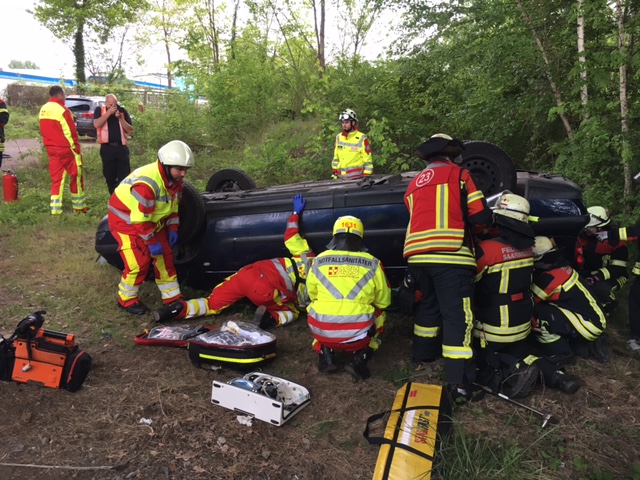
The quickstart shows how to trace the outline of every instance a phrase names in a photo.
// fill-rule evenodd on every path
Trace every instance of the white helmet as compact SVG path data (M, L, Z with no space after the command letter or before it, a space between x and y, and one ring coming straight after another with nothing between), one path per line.
M608 212L604 207L599 206L588 207L587 212L589 213L590 217L589 223L587 224L585 228L590 228L592 227L601 228L609 224L611 220Z
M546 254L551 252L558 251L554 240L551 238L543 236L535 236L535 243L533 247L534 260L539 260Z
M493 213L499 215L511 218L521 222L529 223L530 204L524 197L508 192L501 195L496 202L493 208Z
M339 116L339 121L347 121L351 120L357 122L357 116L355 111L351 109L345 109Z
M189 168L194 166L194 156L191 149L187 144L179 140L172 140L158 150L158 159L163 165L170 166L176 166Z

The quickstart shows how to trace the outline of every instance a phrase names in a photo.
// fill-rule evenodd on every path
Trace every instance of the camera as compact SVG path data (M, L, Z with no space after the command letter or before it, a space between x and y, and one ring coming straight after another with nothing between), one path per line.
M116 104L116 105L118 112L119 112L123 114L125 113L125 108L119 104Z

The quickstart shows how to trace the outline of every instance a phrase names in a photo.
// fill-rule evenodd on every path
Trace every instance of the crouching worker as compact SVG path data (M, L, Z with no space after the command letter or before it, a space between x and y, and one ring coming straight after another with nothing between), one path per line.
M535 300L534 323L535 337L542 349L544 355L559 364L571 363L576 355L583 358L592 358L601 363L609 363L609 355L603 335L606 325L605 315L586 283L561 255L552 238L537 236L533 250L535 263L534 281L531 287Z
M178 242L179 216L179 207L184 186L183 180L189 168L194 167L194 156L189 146L178 140L173 140L158 150L158 161L138 168L130 174L118 185L110 198L108 206L108 221L110 230L118 243L118 251L124 263L124 269L118 288L118 306L131 314L142 315L148 311L147 307L139 301L138 295L140 286L144 281L152 264L155 271L155 280L160 292L164 304L169 304L182 297L174 264L172 247Z
M498 200L493 211L498 237L481 241L476 247L477 269L475 296L475 322L474 334L476 346L477 383L513 398L527 397L542 374L546 385L570 393L577 391L581 384L549 360L532 355L532 348L528 342L534 306L530 288L534 271L534 259L533 250L535 234L529 224L530 204L525 198L511 193L504 193Z
M301 308L305 308L308 303L305 281L309 263L314 256L307 242L299 233L299 218L306 205L306 201L301 194L293 196L293 213L289 218L285 234L285 244L293 258L283 257L260 261L247 265L215 287L207 298L199 298L186 301L182 300L166 306L153 313L154 320L158 322L212 315L216 315L236 302L244 298L248 299L257 306L255 322L263 329L289 324L298 318Z
M371 354L381 345L378 336L382 331L385 319L384 309L391 304L391 290L380 261L367 252L363 245L364 226L358 218L350 216L344 216L337 219L333 229L333 238L327 246L327 250L317 256L307 277L307 289L311 301L308 311L308 323L314 339L313 348L319 354L318 371L325 373L336 372L335 350L351 353L352 357L345 369L357 382L371 377L367 364Z

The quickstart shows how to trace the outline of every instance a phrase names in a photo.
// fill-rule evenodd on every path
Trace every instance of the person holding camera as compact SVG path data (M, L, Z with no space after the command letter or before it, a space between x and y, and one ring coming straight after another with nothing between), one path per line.
M97 131L97 140L101 144L100 153L103 165L103 172L110 195L112 194L119 183L131 173L129 149L127 145L127 136L131 134L133 130L131 117L125 108L118 104L117 97L113 94L107 94L104 105L95 109L93 123Z

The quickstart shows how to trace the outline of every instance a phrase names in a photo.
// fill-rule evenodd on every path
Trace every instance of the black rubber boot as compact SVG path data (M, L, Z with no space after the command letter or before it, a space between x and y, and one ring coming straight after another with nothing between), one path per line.
M352 375L353 379L356 381L363 381L370 377L370 372L367 366L367 363L371 355L372 351L369 347L354 353L350 362L345 367L345 371Z
M271 314L264 305L260 305L256 310L254 317L254 324L260 328L266 330L274 327L277 325L275 320Z
M610 363L610 355L608 350L606 338L602 334L594 341L589 343L588 349L589 353L589 357L600 363L605 364Z
M523 398L528 396L540 377L541 373L537 366L527 364L523 361L519 361L511 371L502 385L502 393L511 398Z
M333 350L323 346L319 355L318 367L318 371L322 373L331 373L337 371L337 366L335 363L335 354Z
M554 375L552 381L551 387L556 388L567 394L573 394L582 386L578 379L572 376L561 371L557 371Z
M119 302L118 307L124 310L128 313L135 315L143 315L148 312L148 308L143 304L141 302L137 302L127 307L122 306Z
M184 309L184 302L180 301L177 301L170 304L165 305L160 309L152 313L153 318L155 322L167 322L176 319Z

